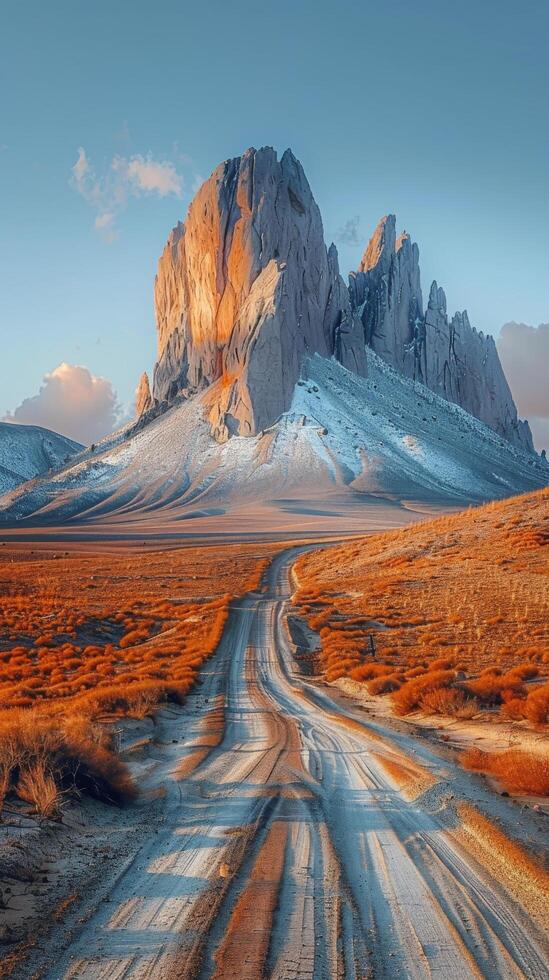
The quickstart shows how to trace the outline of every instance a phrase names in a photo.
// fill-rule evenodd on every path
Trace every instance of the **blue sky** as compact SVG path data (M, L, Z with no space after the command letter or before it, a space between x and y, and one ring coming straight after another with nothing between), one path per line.
M356 242L338 244L342 273L355 267L378 217L391 210L420 246L424 293L435 276L446 289L450 310L467 307L473 325L496 334L509 319L534 325L549 320L549 58L549 3L545 2L378 2L299 2L187 2L131 0L30 2L4 6L1 39L0 242L2 351L0 415L38 392L43 376L63 362L82 365L111 381L122 403L130 402L140 371L153 365L155 345L152 293L156 263L171 226L184 215L197 180L206 177L218 162L253 145L291 146L302 162L323 215L327 241L357 216ZM88 184L79 190L72 171L83 147Z

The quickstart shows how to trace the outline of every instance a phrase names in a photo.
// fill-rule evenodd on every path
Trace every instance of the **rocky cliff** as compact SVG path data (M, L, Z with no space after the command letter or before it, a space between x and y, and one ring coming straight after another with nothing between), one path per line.
M418 249L405 232L396 237L395 215L388 215L380 221L368 245L358 270L350 275L349 286L352 306L362 322L365 342L390 365L406 376L419 381L472 414L514 445L533 453L533 443L528 423L518 419L516 407L502 368L493 338L475 330L471 325L465 311L448 318L444 290L433 281L426 310L423 314Z
M288 149L279 161L273 149L264 147L220 164L194 197L185 222L174 227L159 262L155 288L158 352L151 392L146 374L141 378L136 401L138 415L161 411L179 399L208 389L206 403L212 435L222 443L232 435L253 435L274 423L288 409L304 358L314 353L335 358L356 374L366 376L365 344L404 376L417 380L467 410L516 446L534 451L528 424L520 421L492 339L473 329L465 312L448 319L444 292L434 283L424 313L419 266L419 248L405 231L397 236L395 215L387 215L380 222L347 289L340 275L336 248L326 249L320 213L300 163Z
M471 326L467 311L456 312L450 321L446 309L446 297L443 289L434 281L431 287L425 318L424 339L423 343L425 382L428 387L464 408L510 442L529 451L533 451L532 437L528 423L518 419L517 410L499 358L494 339Z
M367 371L361 325L352 310L347 289L340 276L335 248L326 249L320 215L301 165L288 149L279 161L272 148L264 148L222 163L201 187L188 210L187 220L173 230L159 263L155 286L155 303L158 337L158 355L154 373L152 398L169 404L179 395L189 395L207 387L211 432L220 442L234 434L252 435L270 425L289 407L304 356L316 353L326 357L336 354L343 364L360 375Z
M421 368L417 361L421 353L419 338L423 321L423 312L419 264L419 248L404 231L397 239L394 214L381 219L369 243L357 272L350 276L349 285L352 304L362 321L366 343L381 357L406 376L421 378Z

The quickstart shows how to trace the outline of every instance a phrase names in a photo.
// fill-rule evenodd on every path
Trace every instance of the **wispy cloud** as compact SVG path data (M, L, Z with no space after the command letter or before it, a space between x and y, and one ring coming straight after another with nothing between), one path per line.
M360 220L359 216L348 219L338 230L333 237L336 243L348 245L352 246L360 244L360 239L358 231Z
M71 183L74 188L87 202L96 213L94 227L108 243L114 241L118 235L116 220L121 211L125 209L130 198L157 195L161 197L172 195L181 198L183 190L183 178L171 161L154 159L150 153L146 156L135 154L129 157L115 155L101 176L97 174L84 148L80 146L76 162L72 168Z
M172 194L178 197L182 195L183 179L177 172L173 164L168 161L155 161L150 154L145 158L141 155L135 155L128 159L116 156L111 165L114 172L118 174L120 178L132 193L138 196L143 193L157 193L162 197Z

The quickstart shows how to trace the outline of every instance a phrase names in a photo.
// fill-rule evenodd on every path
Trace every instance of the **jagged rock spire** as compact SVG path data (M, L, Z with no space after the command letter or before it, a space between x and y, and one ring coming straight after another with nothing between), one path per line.
M418 248L404 231L397 238L394 214L381 219L367 247L357 272L351 275L349 285L351 301L364 326L365 341L389 364L403 374L420 381L449 400L458 404L484 422L514 445L533 452L533 442L528 424L520 420L492 338L476 331L470 324L466 311L457 314L449 321L444 290L434 281L431 286L427 308L423 316L422 307Z
M423 320L423 310L419 266L419 251L406 232L396 237L396 217L390 214L380 220L366 249L357 272L351 274L349 284L352 305L360 316L363 324L365 342L370 346L385 360L398 370L408 375L421 377L420 359L422 350L421 339L418 332Z
M511 443L532 452L533 442L528 423L518 419L517 410L499 358L494 339L472 327L466 310L457 313L449 321L446 310L446 297L443 289L434 281L431 287L428 307L425 318L426 382L429 388L461 406L488 425Z
M153 405L153 401L150 389L149 379L146 371L141 376L136 390L136 394L135 398L136 402L136 414L137 418L141 417L143 414L151 409Z

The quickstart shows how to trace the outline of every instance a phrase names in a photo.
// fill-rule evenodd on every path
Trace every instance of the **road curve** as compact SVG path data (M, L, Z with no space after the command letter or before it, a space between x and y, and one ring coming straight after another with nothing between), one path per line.
M349 719L338 705L301 678L294 669L285 633L284 612L289 593L289 570L297 548L275 557L262 594L251 594L233 608L218 652L204 668L202 681L173 725L165 745L158 745L155 779L166 787L165 803L157 831L126 868L104 901L99 904L45 977L95 980L197 978L303 980L337 978L540 978L549 975L540 930L500 885L460 848L418 799L408 802L384 768L375 734Z

